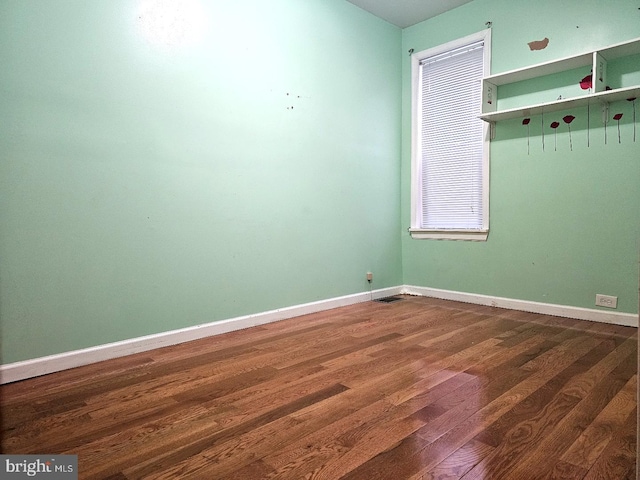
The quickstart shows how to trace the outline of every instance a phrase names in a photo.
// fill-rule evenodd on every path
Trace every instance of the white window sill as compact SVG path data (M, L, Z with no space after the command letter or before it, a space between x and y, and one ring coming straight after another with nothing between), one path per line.
M482 241L486 241L488 236L488 230L429 230L410 228L409 233L413 239L427 239L450 240Z

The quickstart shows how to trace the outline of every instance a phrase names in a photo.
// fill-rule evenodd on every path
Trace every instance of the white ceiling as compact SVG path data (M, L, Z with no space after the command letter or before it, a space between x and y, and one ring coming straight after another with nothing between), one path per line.
M467 3L473 0L346 0L351 3L401 28L407 27L433 17Z

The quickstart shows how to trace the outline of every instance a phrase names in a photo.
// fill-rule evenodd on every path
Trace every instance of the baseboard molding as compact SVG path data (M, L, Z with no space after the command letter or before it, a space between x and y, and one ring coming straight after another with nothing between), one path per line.
M627 313L613 312L577 307L498 297L424 287L404 285L401 291L402 294L406 294L437 298L462 302L503 308L563 317L627 326L638 327L638 315Z
M0 384L4 384L115 358L198 339L308 314L368 301L374 299L399 294L403 288L399 286L349 295L248 315L170 331L53 355L8 364L0 365Z
M0 385L132 354L203 338L295 317L399 294L423 296L543 314L620 325L638 327L638 316L630 313L609 312L593 309L543 303L416 286L405 285L338 297L204 324L97 346L9 364L0 365Z

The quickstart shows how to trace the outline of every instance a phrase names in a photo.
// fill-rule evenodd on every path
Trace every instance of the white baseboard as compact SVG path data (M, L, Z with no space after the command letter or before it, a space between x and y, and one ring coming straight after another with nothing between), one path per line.
M0 365L0 384L4 384L119 357L220 334L308 314L363 302L388 296L399 294L402 288L399 286L338 297L264 312L209 323L102 345L8 364Z
M415 286L405 285L338 297L219 321L82 349L8 364L0 365L0 385L132 354L264 324L308 314L363 302L373 299L400 294L406 294L430 297L544 314L634 327L638 327L638 316L633 314L613 312L505 298Z
M424 287L404 285L400 293L405 294L424 296L475 304L504 308L535 313L613 324L627 326L638 327L638 315L627 313L613 312L577 307L498 297Z

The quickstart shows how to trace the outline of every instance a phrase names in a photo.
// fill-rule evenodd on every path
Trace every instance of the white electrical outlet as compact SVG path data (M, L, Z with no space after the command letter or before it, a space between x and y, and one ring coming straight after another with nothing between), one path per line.
M598 306L610 308L617 308L617 297L615 296L604 295L600 294L596 294L596 305Z
M366 278L369 283L371 283L373 278L373 273L371 272L367 272L366 274Z

